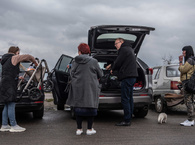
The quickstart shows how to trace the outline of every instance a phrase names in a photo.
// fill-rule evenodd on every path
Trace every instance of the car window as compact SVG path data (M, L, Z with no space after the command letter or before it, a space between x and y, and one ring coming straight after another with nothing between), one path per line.
M154 68L153 71L153 76L152 74L153 79L159 79L160 72L160 68Z
M20 64L26 68L29 68L32 63L30 62L21 62ZM20 67L20 72L24 72L24 71L22 67Z
M100 34L97 38L95 44L94 48L95 47L97 49L111 49L116 51L116 49L114 45L115 40L118 38L122 38L126 41L132 44L132 46L135 41L136 41L137 37L136 35L131 34L115 33L107 33L105 34Z
M31 63L29 62L21 62L22 65L26 68L28 68L29 67ZM20 75L23 75L24 71L21 66L20 68ZM2 66L0 62L0 77L2 74Z
M70 57L63 56L61 60L61 62L60 60L55 68L56 69L60 71L67 72L68 72L68 70L67 65L71 62L72 58Z
M105 65L107 65L107 62L98 62L99 65L102 70L106 70Z
M97 40L102 39L113 39L111 40L115 39L114 40L118 38L122 38L126 40L130 40L134 42L135 41L137 37L136 36L131 34L117 33L107 33L105 34L99 35L97 38Z
M178 70L178 66L167 66L166 69L166 76L169 77L180 77L180 71Z

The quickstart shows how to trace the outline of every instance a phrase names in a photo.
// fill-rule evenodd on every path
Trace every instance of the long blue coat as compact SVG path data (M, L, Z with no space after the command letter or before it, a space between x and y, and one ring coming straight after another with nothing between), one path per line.
M76 56L74 61L73 61L70 73L71 77L71 86L69 91L69 95L66 104L67 104L73 107L77 107L94 108L98 108L99 101L100 87L99 81L98 79L103 76L103 73L99 66L98 61L95 59L85 54L81 54L83 55Z

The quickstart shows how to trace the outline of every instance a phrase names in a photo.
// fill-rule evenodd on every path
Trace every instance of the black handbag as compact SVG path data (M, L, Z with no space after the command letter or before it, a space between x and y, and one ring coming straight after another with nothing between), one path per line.
M188 81L187 79L184 85L185 89L185 91L186 91L190 93L195 94L195 71L190 78Z

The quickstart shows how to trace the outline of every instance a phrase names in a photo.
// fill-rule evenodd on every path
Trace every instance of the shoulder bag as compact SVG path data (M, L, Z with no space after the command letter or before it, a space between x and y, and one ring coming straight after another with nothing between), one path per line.
M71 85L71 76L69 75L66 87L65 88L64 92L67 93L69 92ZM78 64L75 69L75 73L77 68L78 68L79 64Z

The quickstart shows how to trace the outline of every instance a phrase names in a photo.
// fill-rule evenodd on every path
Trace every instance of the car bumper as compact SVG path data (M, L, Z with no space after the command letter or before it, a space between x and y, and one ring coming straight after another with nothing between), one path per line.
M16 104L16 111L19 112L32 112L37 110L41 110L44 106L44 105L43 101L42 103L37 103L23 104Z
M107 96L101 97L100 95L99 100L99 109L113 109L111 110L118 109L122 109L121 99L121 95L117 95L119 96L109 97L105 97ZM150 105L152 102L152 95L146 94L138 94L140 95L135 95L133 96L134 102L134 107L136 108L143 107L147 105Z
M43 106L44 108L44 100L45 96L41 96L41 98L39 100L35 101L30 100L29 97L25 96L22 96L22 99L18 102L16 102L16 106L15 108L16 112L31 112L42 109ZM0 110L2 111L4 107L4 104L2 103L0 103Z

